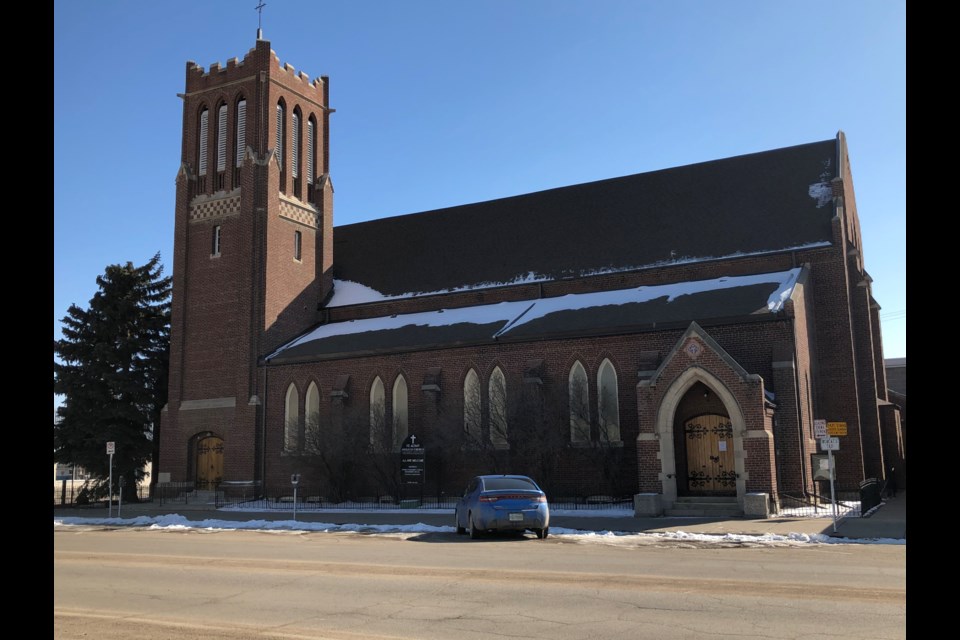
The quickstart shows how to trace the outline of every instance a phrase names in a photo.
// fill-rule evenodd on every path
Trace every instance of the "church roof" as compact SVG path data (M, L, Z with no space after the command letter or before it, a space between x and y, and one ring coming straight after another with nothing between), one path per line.
M824 141L466 205L334 227L334 276L338 286L353 284L369 293L366 301L581 276L735 256L768 253L829 244L832 238L831 180L837 175L837 139ZM330 306L341 304L335 295Z
M517 341L574 335L607 335L625 331L686 326L693 320L702 322L749 316L769 317L781 310L785 301L791 296L801 268L783 272L727 277L713 279L537 299L354 320L324 324L289 343L267 358L272 364L349 357L379 353L400 352L488 343L495 341Z

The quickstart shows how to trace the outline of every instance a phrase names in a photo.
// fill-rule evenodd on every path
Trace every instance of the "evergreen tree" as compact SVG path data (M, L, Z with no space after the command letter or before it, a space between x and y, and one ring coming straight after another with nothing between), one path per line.
M54 462L83 466L95 480L95 494L105 495L110 469L106 448L107 441L115 442L113 461L114 490L122 476L124 483L122 500L136 500L136 484L144 477L143 467L154 455L159 439L160 412L166 402L168 369L171 278L162 276L159 252L143 266L109 265L97 280L99 288L86 310L72 304L62 322L62 338L54 342L54 393L64 397L54 424Z

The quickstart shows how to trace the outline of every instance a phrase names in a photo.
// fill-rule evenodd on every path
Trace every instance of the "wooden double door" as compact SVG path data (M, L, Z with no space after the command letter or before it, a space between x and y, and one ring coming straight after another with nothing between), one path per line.
M223 460L224 446L222 438L215 436L208 436L197 441L196 450L196 488L201 490L214 489L222 481L223 473Z
M736 495L736 477L733 440L733 428L729 417L716 414L704 414L689 419L683 423L684 438L686 450L688 489L692 495Z

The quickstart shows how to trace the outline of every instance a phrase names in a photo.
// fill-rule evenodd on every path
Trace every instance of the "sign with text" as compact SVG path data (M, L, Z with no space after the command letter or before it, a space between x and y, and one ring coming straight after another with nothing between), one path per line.
M826 437L820 439L820 445L822 450L827 451L838 451L840 447L839 437Z
M827 431L829 436L847 436L847 422L827 422Z
M425 457L425 450L418 438L411 433L404 441L401 447L400 456L400 464L401 482L404 484L422 484L424 481Z
M115 442L111 441L110 441L106 443L106 453L109 455L113 455L115 452Z
M827 424L826 420L822 419L815 419L813 424L814 428L814 438L822 438L827 437Z

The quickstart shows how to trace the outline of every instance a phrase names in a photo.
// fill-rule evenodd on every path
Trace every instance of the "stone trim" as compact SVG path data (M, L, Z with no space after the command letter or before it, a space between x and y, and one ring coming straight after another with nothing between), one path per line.
M223 398L218 398L182 401L180 407L180 411L191 410L229 408L234 408L236 405L236 397L225 397Z
M317 211L313 206L304 204L288 198L281 196L279 206L279 216L310 228L317 230L319 222L319 215Z
M196 221L240 215L240 199L239 188L226 193L212 196L201 195L194 198L190 205L190 221Z

